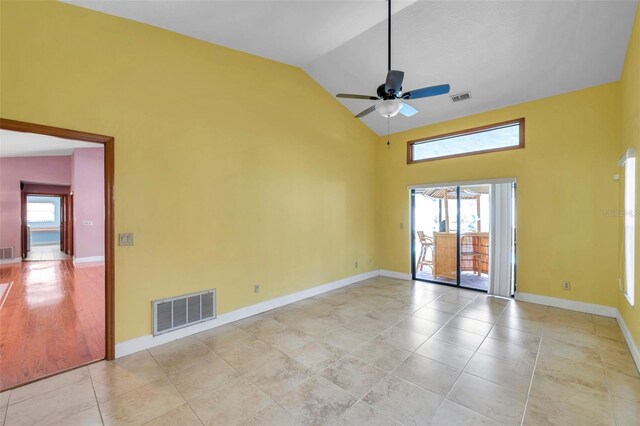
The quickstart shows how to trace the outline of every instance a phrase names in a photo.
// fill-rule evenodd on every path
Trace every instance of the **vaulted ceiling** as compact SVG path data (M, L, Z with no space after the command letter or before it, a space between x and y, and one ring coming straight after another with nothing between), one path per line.
M396 116L390 120L390 131L395 132L618 80L620 76L638 1L393 1L392 68L405 71L404 90L446 83L451 85L451 94L470 91L471 99L453 104L448 95L409 101L420 112L412 117ZM386 0L329 1L177 1L155 0L136 1L66 0L70 3L163 28L217 44L301 67L331 94L342 92L372 94L384 80L387 68ZM387 119L374 113L362 120L379 135L387 133ZM342 103L355 114L372 105L373 101L341 99Z

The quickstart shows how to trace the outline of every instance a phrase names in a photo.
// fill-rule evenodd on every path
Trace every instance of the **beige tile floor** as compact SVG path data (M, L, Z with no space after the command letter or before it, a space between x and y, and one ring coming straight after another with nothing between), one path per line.
M44 424L75 425L234 425L497 425L640 425L640 377L615 319L490 297L485 294L425 283L409 282L379 277L110 362L100 362L0 394L0 418L6 426Z

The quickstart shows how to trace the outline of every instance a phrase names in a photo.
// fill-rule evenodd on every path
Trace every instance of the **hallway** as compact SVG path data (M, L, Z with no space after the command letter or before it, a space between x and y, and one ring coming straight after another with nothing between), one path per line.
M0 266L0 283L13 283L0 312L0 351L2 355L0 366L0 390L90 362L104 358L105 352L104 271L104 265L74 266L71 260L55 261L27 262Z

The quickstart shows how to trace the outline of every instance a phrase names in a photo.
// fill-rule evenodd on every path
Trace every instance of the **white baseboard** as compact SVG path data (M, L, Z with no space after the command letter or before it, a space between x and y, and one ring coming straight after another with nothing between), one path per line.
M630 350L638 371L640 371L640 351L629 330L620 312L618 310L617 315L617 321L625 338L627 344Z
M570 300L552 297L534 294L517 292L515 296L516 300L555 307L592 314L615 318L617 317L617 309L614 307Z
M412 275L407 273L403 273L394 271L384 270L380 270L379 273L380 276L384 276L386 277L404 280L412 280Z
M147 349L204 331L211 329L277 308L364 280L378 276L407 280L412 280L411 274L385 270L374 270L369 272L356 275L298 292L262 302L219 315L216 319L198 324L154 337L150 334L115 344L116 358ZM516 293L515 299L522 301L561 308L609 317L617 318L637 365L640 370L640 353L617 309L613 307L605 306L527 293Z
M22 262L22 258L18 257L20 258L16 258L10 259L0 260L0 264L11 264L20 263Z
M380 271L374 270L369 272L356 275L298 292L273 299L225 313L220 315L215 319L197 324L168 333L157 336L147 335L122 342L116 344L115 350L117 358L136 352L151 348L168 342L214 328L258 314L327 292L333 290L367 279L380 275Z
M76 264L80 263L97 262L104 262L105 258L105 256L95 256L91 257L80 257L82 258L74 257L73 259L73 263Z

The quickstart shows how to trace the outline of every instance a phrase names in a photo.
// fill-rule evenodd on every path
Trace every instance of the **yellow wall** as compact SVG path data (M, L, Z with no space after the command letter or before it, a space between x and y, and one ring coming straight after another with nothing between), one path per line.
M617 297L618 220L606 212L619 208L618 183L612 180L621 146L640 149L637 93L639 89L638 17L629 50L622 83L613 83L446 122L392 135L390 148L300 69L195 40L156 28L61 3L1 1L0 113L2 117L110 135L116 137L116 232L135 232L136 246L116 249L116 341L122 341L150 333L150 300L215 287L218 291L220 313L376 268L410 272L408 184L505 177L518 178L518 283L519 291L619 307L639 342L640 315ZM406 165L406 141L525 116L526 120L526 149L410 165ZM571 279L573 290L563 292L560 282ZM263 285L260 295L251 292L255 283Z
M640 156L640 102L638 98L640 91L640 8L636 13L635 21L627 52L621 83L622 93L622 131L620 156L628 147L634 147ZM636 222L636 267L635 292L635 306L632 307L622 293L618 293L618 308L637 345L640 346L640 301L640 285L637 278L640 273L640 251L638 247L640 240L640 225ZM637 175L636 191L640 188L640 179ZM621 218L620 224L622 229L623 223ZM636 201L636 211L639 205ZM624 209L623 203L619 208Z
M386 145L387 137L381 137L378 142L379 230L379 263L381 268L410 273L410 213L408 185L415 184L511 177L517 178L517 222L518 226L517 281L519 291L610 306L616 306L617 266L617 217L605 214L618 208L618 184L612 179L617 170L620 112L619 83L612 83L436 124L392 135L390 150ZM525 148L521 149L407 165L406 160L407 141L503 121L525 117ZM571 280L572 290L566 291L561 288L562 280Z
M300 69L188 38L174 33L62 3L1 2L1 117L115 136L115 204L116 232L135 232L136 246L116 248L116 341L121 341L151 333L150 300L216 287L220 313L377 268L375 255L375 135ZM255 283L263 285L260 295L252 294Z

